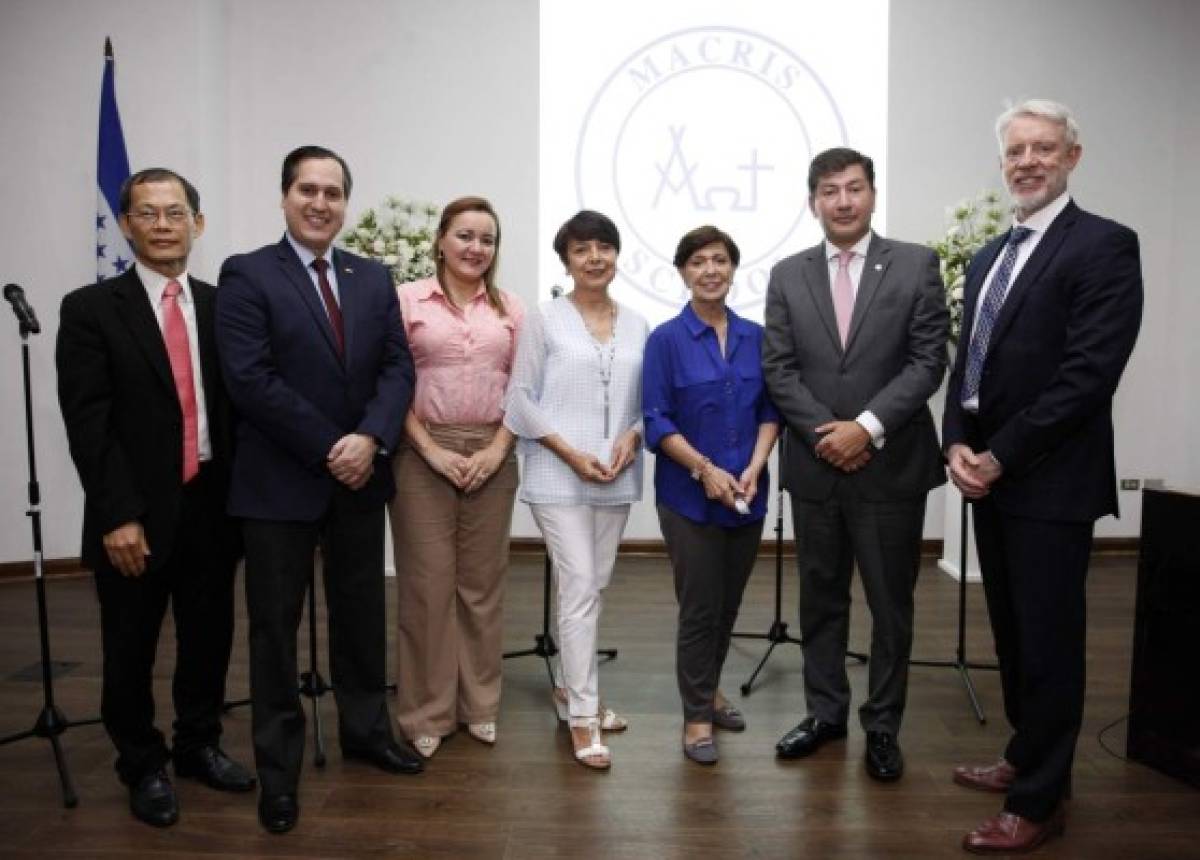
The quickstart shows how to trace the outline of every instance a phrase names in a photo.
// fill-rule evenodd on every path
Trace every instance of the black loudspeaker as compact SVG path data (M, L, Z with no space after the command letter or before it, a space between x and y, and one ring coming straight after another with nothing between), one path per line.
M1200 788L1200 495L1172 490L1145 490L1143 502L1127 747L1128 757Z

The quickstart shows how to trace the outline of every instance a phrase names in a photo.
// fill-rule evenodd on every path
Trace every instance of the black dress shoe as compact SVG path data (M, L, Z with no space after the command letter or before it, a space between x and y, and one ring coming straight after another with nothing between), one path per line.
M249 792L256 786L256 779L246 768L231 759L217 745L206 745L175 759L175 771L177 776L193 778L217 790L233 792Z
M868 774L876 780L887 782L894 781L900 778L904 769L903 757L895 735L882 731L867 731L866 738L865 764Z
M845 724L837 725L823 721L809 715L802 722L785 734L775 747L778 758L791 759L805 757L816 751L820 746L829 741L846 737L847 731Z
M387 772L399 774L417 774L422 772L424 768L423 760L416 753L400 743L392 742L385 746L372 749L363 749L343 748L343 758L349 760L360 760L371 764Z
M294 828L299 818L299 807L297 796L293 793L277 794L269 795L264 793L260 798L258 806L258 813L260 822L267 831L278 834L287 832Z
M135 785L130 787L130 806L132 814L141 821L156 827L165 827L175 824L178 819L178 804L174 789L164 769L160 768L142 777Z

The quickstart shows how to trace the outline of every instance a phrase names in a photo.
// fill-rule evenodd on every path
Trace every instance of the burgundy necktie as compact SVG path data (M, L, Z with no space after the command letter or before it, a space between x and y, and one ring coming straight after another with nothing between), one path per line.
M840 251L838 255L838 266L833 287L833 300L838 330L842 346L846 346L854 304L854 291L849 272L849 265L854 256L854 251Z
M173 377L183 416L183 461L182 476L184 483L190 481L199 471L198 450L198 421L194 377L187 328L178 302L181 286L177 280L172 279L166 285L161 303L164 337Z
M311 264L317 273L320 292L333 329L339 356L344 356L344 336L343 317L338 302L334 295L326 275L326 271L329 267L329 262L322 258L315 258Z

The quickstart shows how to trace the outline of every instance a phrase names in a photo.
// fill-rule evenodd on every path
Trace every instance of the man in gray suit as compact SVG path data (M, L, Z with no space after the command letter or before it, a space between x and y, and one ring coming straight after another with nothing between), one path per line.
M783 486L790 491L797 544L807 717L777 743L780 758L806 757L827 741L845 737L851 694L845 668L849 622L851 574L856 561L873 619L868 697L858 710L867 738L865 765L870 776L887 782L901 777L904 762L897 739L905 701L912 632L913 602L927 492L945 480L934 422L926 402L939 386L945 369L949 322L936 255L926 247L881 238L869 229L876 197L872 159L851 149L837 148L820 153L809 166L809 207L824 229L825 242L779 262L772 270L767 296L763 353L765 382L787 426L781 469Z

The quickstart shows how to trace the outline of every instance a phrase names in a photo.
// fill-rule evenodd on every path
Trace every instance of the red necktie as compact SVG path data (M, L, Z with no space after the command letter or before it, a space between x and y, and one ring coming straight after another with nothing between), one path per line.
M833 300L838 330L842 345L846 346L854 304L854 291L849 272L849 265L854 256L854 251L841 251L838 255L838 265L833 288Z
M332 291L326 272L329 267L329 262L322 258L317 258L310 264L317 271L319 288L333 329L339 355L344 357L344 336L343 317L338 303Z
M172 279L166 285L162 299L163 331L172 372L183 416L183 464L182 475L184 483L188 483L199 471L197 407L192 362L186 325L177 298L181 291L181 286L177 280Z

